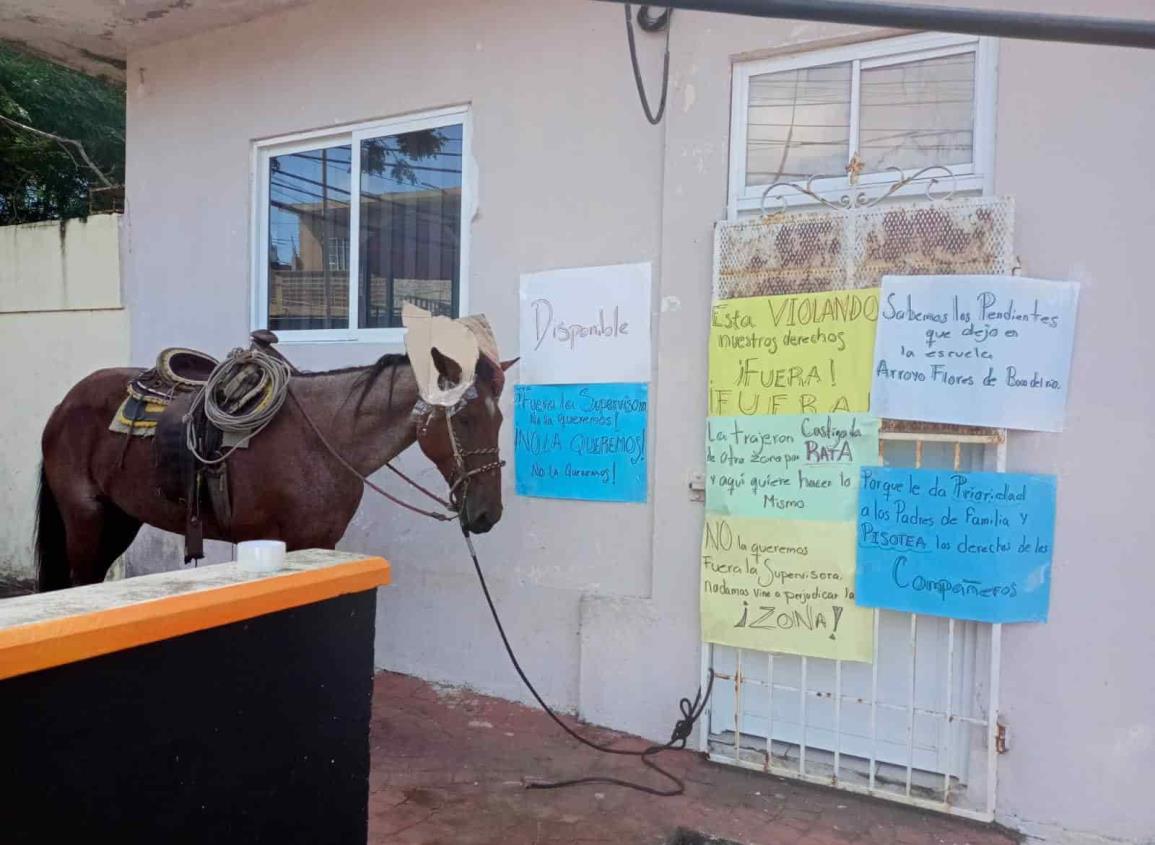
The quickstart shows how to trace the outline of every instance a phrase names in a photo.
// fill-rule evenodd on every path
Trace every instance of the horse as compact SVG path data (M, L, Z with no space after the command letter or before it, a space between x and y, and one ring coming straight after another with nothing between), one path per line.
M416 442L450 487L450 500L464 530L477 534L490 530L502 516L500 461L496 459L502 415L498 405L506 370L514 361L497 363L479 356L471 388L454 410L430 405L420 399L417 380L407 355L388 354L371 365L311 373L295 371L289 380L289 397L267 428L229 458L230 524L220 526L210 507L202 515L204 537L233 543L256 539L282 539L289 550L336 547L361 502L364 478L372 474ZM76 384L53 411L43 432L35 543L38 590L43 591L100 582L116 559L128 549L143 523L175 533L184 533L187 507L160 494L159 471L150 439L115 433L108 429L130 382L142 369L113 368L96 371ZM462 380L462 367L433 349L434 365L443 384L456 384Z

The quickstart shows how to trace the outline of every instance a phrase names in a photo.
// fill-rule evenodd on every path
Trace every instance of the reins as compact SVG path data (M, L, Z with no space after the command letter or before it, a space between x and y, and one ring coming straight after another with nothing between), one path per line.
M461 449L452 421L452 415L448 408L443 410L450 442L454 457L454 476L450 486L450 501L441 498L387 461L384 466L421 493L452 513L445 514L423 509L402 500L375 484L342 456L321 431L292 390L291 385L286 385L287 393L313 433L332 456L347 470L371 489L398 505L416 513L444 522L459 519L459 510L451 502L460 487L462 501L470 478L492 471L498 470L505 465L505 461L498 459L471 469L467 467L466 458L487 455L499 456L499 449L495 447L479 448L467 450ZM421 430L425 431L436 413L437 407L432 406Z
M314 434L326 449L343 467L371 489L397 505L413 512L445 523L457 519L457 514L448 514L427 510L411 504L393 495L376 484L358 470L346 459L342 456L319 429L293 391L291 385L287 389L288 395ZM448 510L452 510L452 505L424 487L393 466L390 462L386 462L385 466L422 493Z

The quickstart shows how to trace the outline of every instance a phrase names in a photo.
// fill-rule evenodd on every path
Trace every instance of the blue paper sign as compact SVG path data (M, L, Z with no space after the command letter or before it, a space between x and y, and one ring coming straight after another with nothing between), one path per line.
M518 385L515 393L515 461L516 493L527 496L621 502L645 502L647 490L647 450L646 439L648 385L643 383Z
M1055 476L862 467L860 480L857 549L857 602L862 605L984 622L1046 621L1048 611L1056 498Z

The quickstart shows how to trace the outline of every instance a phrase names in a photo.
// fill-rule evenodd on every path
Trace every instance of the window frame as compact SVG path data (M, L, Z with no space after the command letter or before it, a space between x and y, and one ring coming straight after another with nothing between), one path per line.
M997 82L997 38L939 33L921 33L748 61L736 61L732 67L728 203L728 219L735 220L744 213L759 213L768 184L746 186L748 112L750 81L753 76L850 62L852 67L848 152L851 156L858 146L860 115L859 83L861 70L971 52L975 54L974 102L975 106L972 162L945 166L956 178L952 187L958 192L992 193L995 138ZM847 175L813 179L811 189L832 201L848 191L888 186L918 171L905 169L901 177L893 171L863 172L853 187ZM791 207L813 205L817 201L801 193L782 191L774 193ZM925 194L925 180L902 187L892 195L898 197Z
M470 224L476 212L476 170L472 155L472 128L471 109L467 104L258 140L252 144L251 179L252 209L251 216L250 321L252 330L268 328L268 261L270 160L277 156L348 145L351 149L351 191L360 192L361 144L363 140L455 125L462 126L462 174L461 179L459 277L457 294L458 316L468 315L469 290ZM361 342L398 345L403 342L405 329L401 327L370 328L353 326L359 317L360 281L360 202L350 202L348 273L349 293L348 303L350 324L348 328L276 330L279 340L285 343L338 343Z

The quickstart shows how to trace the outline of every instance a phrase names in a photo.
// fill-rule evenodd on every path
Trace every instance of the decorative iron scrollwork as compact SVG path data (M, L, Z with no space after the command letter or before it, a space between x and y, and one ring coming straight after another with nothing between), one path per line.
M907 186L925 180L925 196L929 201L948 201L957 191L957 176L947 167L933 164L905 177L902 168L892 167L886 169L899 177L893 182L877 186L885 189L883 193L871 198L866 189L857 189L857 172L850 172L850 189L836 199L826 198L812 187L817 179L838 178L832 175L815 175L808 178L804 184L782 181L771 184L762 193L760 208L762 215L786 212L789 207L785 193L772 194L777 189L788 189L804 195L831 209L848 211L870 208L879 204ZM935 195L934 186L945 179L952 180L949 191ZM775 213L767 210L767 199L775 200L780 206Z

